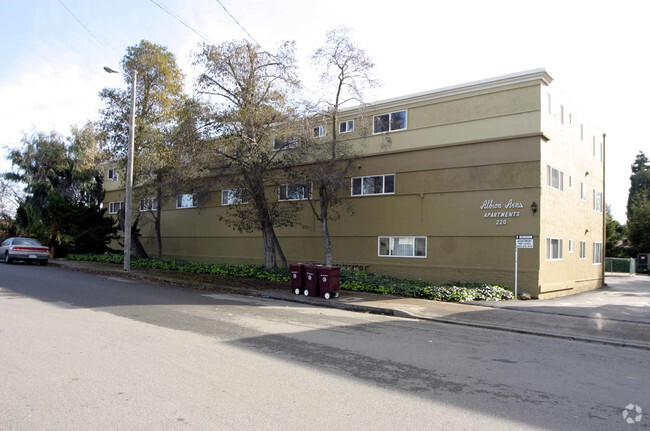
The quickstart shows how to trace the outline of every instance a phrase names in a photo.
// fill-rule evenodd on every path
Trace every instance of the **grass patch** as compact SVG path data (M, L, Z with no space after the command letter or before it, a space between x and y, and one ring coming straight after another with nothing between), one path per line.
M402 279L371 273L357 271L341 270L340 277L340 288L349 291L360 291L449 302L463 302L477 300L507 300L514 299L514 294L508 287L483 283L453 283L434 285L423 280ZM172 259L161 259L155 258L141 259L133 258L130 265L135 268L144 268L173 270L190 273L266 280L290 284L290 275L288 270L283 268L268 269L261 265L223 264L200 262ZM76 261L88 261L117 264L123 264L123 254L105 254L101 255L83 254L69 254L66 259Z

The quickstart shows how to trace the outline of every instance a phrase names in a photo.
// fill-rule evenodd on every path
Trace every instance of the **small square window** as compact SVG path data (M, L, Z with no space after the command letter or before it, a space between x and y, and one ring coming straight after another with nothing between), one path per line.
M326 134L326 127L325 125L321 125L316 127L313 129L313 137L316 138L324 137Z
M197 207L198 205L196 197L192 194L183 194L177 196L176 207L177 209L184 208L190 208Z
M108 170L107 179L110 181L117 181L118 179L118 175L117 168L109 168Z
M354 131L354 120L348 120L339 123L339 133L343 134L344 133L348 133Z

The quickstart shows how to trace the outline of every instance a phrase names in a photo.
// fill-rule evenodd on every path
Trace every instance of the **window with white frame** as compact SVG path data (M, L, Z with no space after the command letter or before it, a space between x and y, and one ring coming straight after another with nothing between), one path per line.
M581 189L581 200L586 201L587 197L587 194L586 189L587 191L586 184L583 182L580 183Z
M563 191L564 173L561 171L547 164L547 185L558 190Z
M373 116L373 134L384 133L393 131L406 129L407 125L407 117L406 110L402 110L385 114L382 114Z
M563 240L559 238L554 238L546 237L546 260L562 260L563 256Z
M575 186L575 184L574 177L570 175L569 178L569 188L573 190Z
M225 206L230 205L247 204L249 201L249 194L247 189L230 189L226 190L222 190L222 195L221 204Z
M109 214L116 214L122 209L123 205L123 201L117 201L113 202L110 202L109 205Z
M316 127L314 127L313 132L313 137L316 138L324 137L326 134L326 125L320 125Z
M156 211L158 208L157 198L155 197L150 197L148 198L144 198L140 200L139 209L140 212L151 211Z
M192 194L180 194L182 195L177 195L176 203L176 207L177 209L184 208L191 208L196 207L198 206L198 202L196 197Z
M602 192L599 191L595 189L593 191L593 209L595 212L602 213L603 209L602 196Z
M383 257L403 257L426 258L427 254L427 237L407 236L383 236L378 238L378 256Z
M593 264L602 264L603 253L602 252L602 243L600 242L594 242L593 245Z
M110 181L117 181L118 179L118 173L117 168L109 168L108 170L107 179Z
M580 241L580 259L586 259L586 241Z
M384 174L386 175L381 175L357 177L353 177L351 181L352 185L351 195L354 196L370 195L385 194L393 194L395 191L395 174Z
M303 200L311 198L312 188L312 183L297 185L283 184L279 185L278 190L278 201L286 201Z
M299 142L297 137L287 137L283 139L275 137L273 149L276 151L285 150L297 147Z
M568 242L568 252L570 253L574 253L574 241L573 239L569 239Z
M354 131L354 120L346 120L348 121L343 121L339 123L339 133L343 134L344 133L348 133Z

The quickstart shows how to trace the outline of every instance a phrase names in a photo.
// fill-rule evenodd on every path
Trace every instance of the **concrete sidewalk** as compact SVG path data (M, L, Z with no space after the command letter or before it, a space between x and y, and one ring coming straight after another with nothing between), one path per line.
M170 271L162 277L144 269L133 269L128 276L149 280L264 297L318 306L389 315L510 332L605 344L618 347L627 347L650 350L650 278L641 276L631 281L624 279L607 279L610 286L599 290L566 297L540 301L508 301L461 303L449 303L360 292L342 291L340 298L328 300L294 294L288 285L286 289L274 289L251 287L237 287L187 281ZM50 260L52 265L74 270L90 271L113 276L126 276L118 265L60 260Z

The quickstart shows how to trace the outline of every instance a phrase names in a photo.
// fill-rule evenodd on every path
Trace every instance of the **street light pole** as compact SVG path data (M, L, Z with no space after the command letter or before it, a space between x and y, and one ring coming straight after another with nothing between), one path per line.
M131 75L127 75L132 78L130 128L129 145L127 153L126 179L125 196L125 209L124 232L124 271L130 271L132 242L131 239L132 201L133 171L133 158L134 148L135 126L136 91L137 75L137 71L133 70ZM120 73L108 67L104 67L104 70L109 73Z

